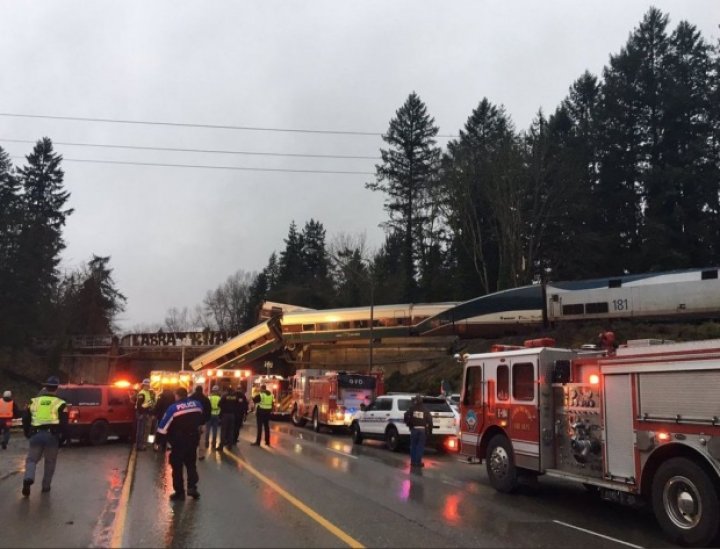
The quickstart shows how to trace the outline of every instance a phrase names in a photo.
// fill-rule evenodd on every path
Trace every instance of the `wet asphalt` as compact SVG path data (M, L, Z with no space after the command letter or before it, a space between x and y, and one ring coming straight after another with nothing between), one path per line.
M13 467L21 469L24 457L18 449L0 457L0 547L105 547L114 540L128 547L347 547L349 538L369 547L668 547L649 510L637 510L602 501L574 484L542 478L538 486L523 487L518 494L506 495L495 492L487 482L484 466L460 462L456 455L440 455L429 449L425 457L426 467L418 472L409 470L407 452L392 453L373 440L356 447L346 435L320 433L279 422L273 424L272 447L251 447L255 425L244 426L239 447L232 451L239 461L224 453L215 453L199 464L201 500L170 502L171 480L165 456L151 451L138 453L127 506L122 514L117 512L128 459L128 447L116 443L100 448L63 448L51 494L34 493L27 500L20 495L21 474L11 472ZM298 508L281 495L278 488L300 500Z

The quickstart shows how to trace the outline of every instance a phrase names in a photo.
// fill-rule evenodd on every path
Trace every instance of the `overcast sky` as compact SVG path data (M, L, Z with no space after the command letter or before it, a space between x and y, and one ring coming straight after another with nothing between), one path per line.
M20 165L33 144L8 142L50 136L63 156L70 207L75 209L66 226L63 268L74 268L96 255L110 255L117 287L128 297L127 309L118 321L123 331L162 321L169 307L192 307L236 270L256 271L264 267L271 252L281 249L291 219L301 226L312 217L323 222L330 241L337 233L364 234L371 249L382 243L383 196L363 188L373 175L269 172L70 162L70 159L326 171L375 172L373 159L332 159L130 150L61 145L57 142L325 155L376 156L389 121L411 91L418 92L443 134L456 134L483 96L506 107L519 129L528 127L539 108L550 114L565 96L571 83L587 69L598 75L612 53L618 52L651 4L624 0L582 1L319 1L195 2L165 1L5 1L0 6L0 113L254 127L369 132L375 135L341 135L89 122L0 116L0 143ZM720 5L716 0L656 1L652 4L669 14L671 30L683 18L698 26L707 40L717 42Z

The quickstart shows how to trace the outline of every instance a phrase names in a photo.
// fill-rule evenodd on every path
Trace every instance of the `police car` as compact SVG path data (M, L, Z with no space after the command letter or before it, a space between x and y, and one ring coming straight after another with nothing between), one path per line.
M415 394L407 393L391 393L377 398L370 404L354 414L350 428L353 442L360 445L364 439L372 439L383 440L391 451L397 451L410 441L410 431L404 422L404 414L410 407ZM451 407L444 398L424 396L423 403L433 417L433 430L427 445L434 445L439 451L457 450L457 420Z

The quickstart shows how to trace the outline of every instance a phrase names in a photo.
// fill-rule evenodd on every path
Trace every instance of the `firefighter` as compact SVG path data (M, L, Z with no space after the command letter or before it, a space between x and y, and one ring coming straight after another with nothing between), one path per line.
M7 390L3 393L3 397L0 401L0 434L2 435L1 444L3 450L7 449L10 438L10 431L13 419L21 417L21 413L19 408L13 398L11 390Z
M425 467L422 459L427 438L430 436L432 429L432 416L423 403L423 399L422 395L416 395L411 406L404 414L404 421L411 431L411 444L410 449L411 467Z
M238 405L235 420L234 436L234 440L236 444L239 442L239 435L247 414L249 406L248 400L246 394L239 388L236 393L238 398Z
M219 452L225 447L229 448L235 445L234 435L235 433L235 418L238 413L239 405L237 394L228 387L219 401L221 429L221 442L218 448Z
M198 443L198 458L201 460L205 460L206 450L205 446L201 443L206 427L210 421L212 409L211 403L208 397L204 394L202 385L197 385L193 394L192 398L198 401L203 406L203 420L200 429L200 435Z
M219 403L221 399L219 392L219 386L214 385L211 390L211 394L208 398L211 406L211 413L210 420L207 422L205 432L205 446L206 450L211 447L215 450L218 448L217 443L217 437L220 414L220 410ZM210 436L212 430L212 447L210 444Z
M60 438L63 434L68 423L68 416L65 401L55 395L60 382L57 377L51 376L45 383L43 389L37 397L33 398L23 416L23 426L26 437L30 439L22 490L22 494L26 497L30 495L30 488L34 481L37 464L44 457L45 461L42 488L43 493L49 493L59 450Z
M269 422L274 402L274 398L271 392L267 390L266 385L262 384L260 388L260 392L252 399L255 404L255 409L257 425L257 430L256 441L251 445L256 446L260 446L263 428L265 432L265 445L270 447L270 441Z
M196 466L197 450L200 439L200 430L203 420L203 406L194 398L189 398L187 390L183 387L178 387L175 391L176 401L167 410L158 427L157 433L160 438L170 443L171 449L169 460L172 470L172 479L174 492L170 496L170 500L184 500L186 494L195 499L201 497L196 487L199 480ZM183 474L183 468L187 468L187 492L185 488Z
M155 395L150 389L150 379L144 379L141 388L136 397L135 407L136 419L136 449L143 452L146 448L146 438L148 431L149 425L152 415L152 410L155 404Z

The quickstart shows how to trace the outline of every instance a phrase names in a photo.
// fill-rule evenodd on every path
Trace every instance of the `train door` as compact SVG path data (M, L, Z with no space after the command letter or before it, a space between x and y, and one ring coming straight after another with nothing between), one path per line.
M463 383L463 393L461 397L461 454L476 456L482 430L485 422L484 363L471 363L466 366Z

